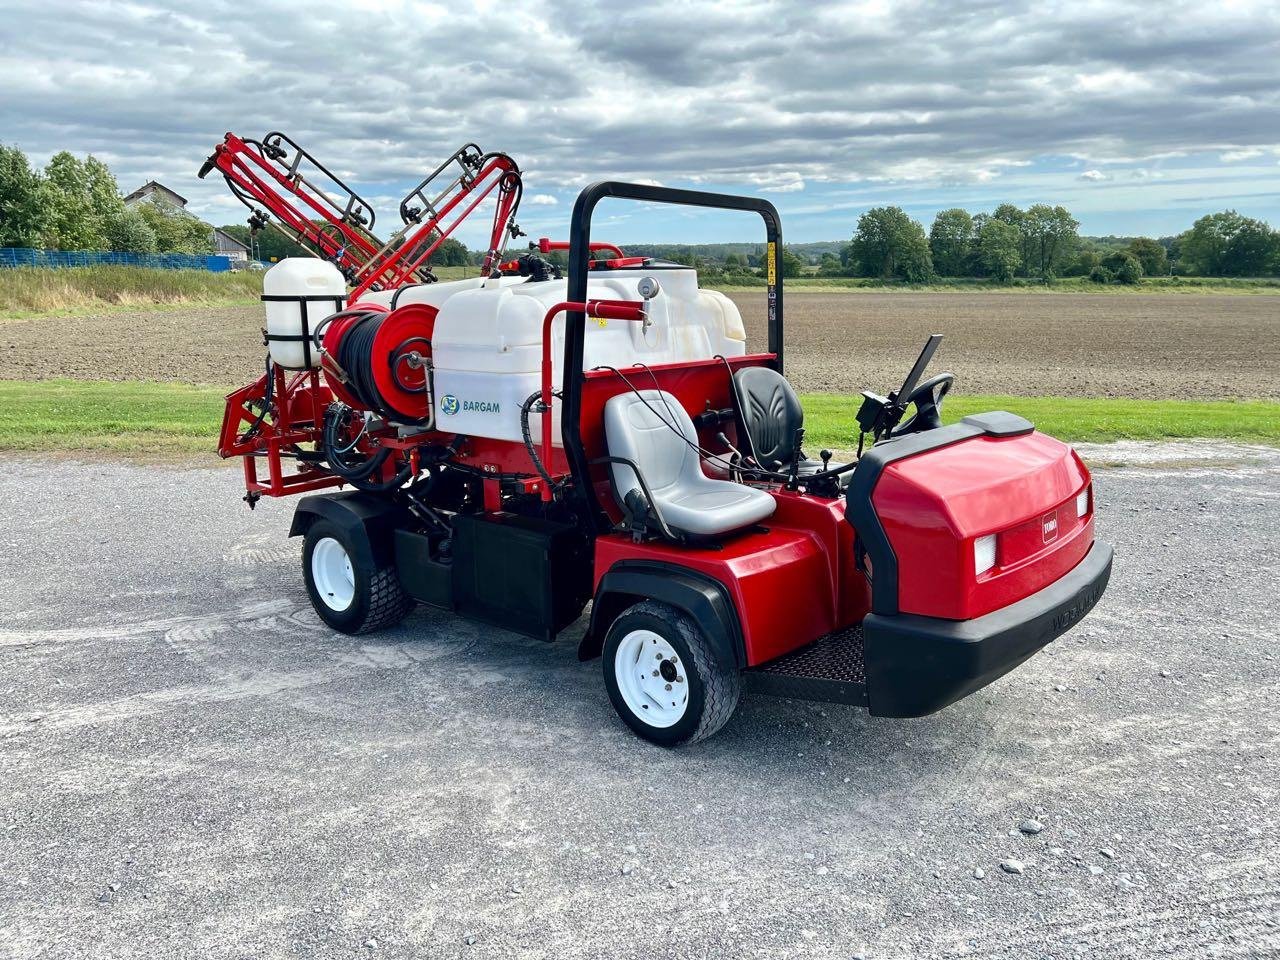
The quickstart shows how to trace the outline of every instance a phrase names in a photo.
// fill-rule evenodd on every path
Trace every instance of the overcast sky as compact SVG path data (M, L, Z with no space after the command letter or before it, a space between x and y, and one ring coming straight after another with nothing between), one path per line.
M284 129L360 187L389 222L399 196L464 140L511 153L525 170L526 200L519 219L529 233L564 236L574 194L590 180L613 177L765 195L780 207L788 240L846 238L867 206L898 203L927 225L938 208L989 210L1002 201L1065 203L1089 233L1176 233L1201 214L1230 206L1280 225L1280 2L1006 2L804 4L665 2L557 5L533 1L432 5L373 0L305 4L179 0L168 4L0 0L0 141L21 147L40 163L59 148L106 159L127 191L154 177L191 199L192 210L215 222L241 222L244 211L218 180L196 181L195 169L227 130L253 136ZM756 238L759 222L618 205L602 207L597 236L620 240L706 241Z

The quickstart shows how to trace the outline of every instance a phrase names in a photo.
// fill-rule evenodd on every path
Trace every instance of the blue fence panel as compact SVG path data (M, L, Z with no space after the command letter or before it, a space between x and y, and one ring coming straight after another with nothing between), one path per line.
M187 269L223 272L230 270L230 257L216 255L158 254L145 254L103 251L53 251L22 248L0 248L0 268L35 267L59 268L92 266L101 264L138 266L159 269Z

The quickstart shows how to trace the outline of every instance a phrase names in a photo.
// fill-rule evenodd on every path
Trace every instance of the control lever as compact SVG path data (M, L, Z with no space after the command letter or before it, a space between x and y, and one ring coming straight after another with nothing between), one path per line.
M805 432L804 428L800 427L795 432L795 439L792 459L789 470L789 478L788 486L793 487L796 485L799 474L799 466L802 453L801 449Z
M745 459L741 453L728 439L724 432L722 431L717 433L717 439L729 450L737 457L740 463Z
M832 451L824 449L819 451L819 455L823 465L823 472L825 473L829 468L829 463L833 455Z

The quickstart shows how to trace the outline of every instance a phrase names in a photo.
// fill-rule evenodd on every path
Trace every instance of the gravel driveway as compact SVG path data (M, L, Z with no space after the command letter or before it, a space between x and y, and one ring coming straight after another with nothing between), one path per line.
M1277 582L1280 578L1280 451L1189 445L1093 451L1099 459L1129 464L1097 469L1100 527L1118 554L1110 591L1085 623L1008 677L937 716L915 721L876 720L850 708L755 698L710 743L671 753L644 745L613 717L596 663L578 664L573 641L547 645L422 609L388 634L354 640L322 628L309 608L298 570L299 542L284 539L292 504L265 502L252 514L239 501L238 472L6 460L0 483L3 590L0 604L0 958L427 957L1137 957L1274 956L1280 945Z

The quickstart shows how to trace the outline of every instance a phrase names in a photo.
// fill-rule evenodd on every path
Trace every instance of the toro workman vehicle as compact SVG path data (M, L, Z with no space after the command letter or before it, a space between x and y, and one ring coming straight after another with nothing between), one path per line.
M292 140L274 132L257 141L228 134L200 172L218 170L251 210L251 226L279 228L317 255L280 262L264 275L266 365L259 379L228 397L219 453L243 458L247 501L301 493L290 534L304 538L303 575L313 605L325 624L353 634L392 626L418 602L550 641L591 607L578 656L602 659L605 688L619 716L640 737L667 746L705 739L729 720L743 691L860 705L877 716L914 717L937 711L1011 670L1074 625L1094 606L1109 580L1113 550L1095 539L1091 475L1072 449L1010 412L990 412L944 426L940 411L954 376L924 374L940 337L932 337L898 390L861 397L855 460L806 456L802 407L784 373L784 309L780 217L765 200L618 182L594 183L577 197L567 242L544 239L506 261L522 189L520 167L508 156L467 144L403 198L397 232L379 241L372 207ZM725 295L700 288L696 270L591 240L592 212L603 198L743 211L764 220L768 343L749 350L739 309ZM493 213L488 252L478 278L436 283L431 254L480 206ZM545 254L567 250L567 277Z

